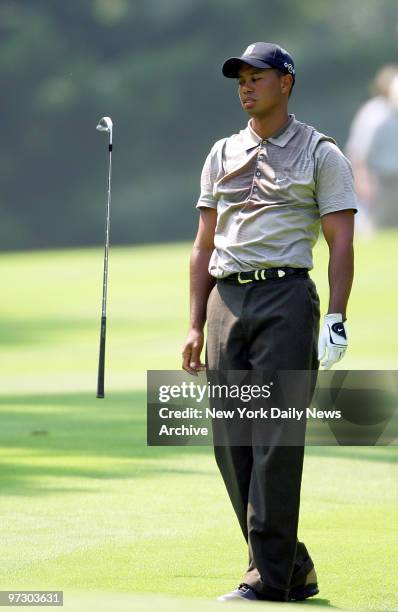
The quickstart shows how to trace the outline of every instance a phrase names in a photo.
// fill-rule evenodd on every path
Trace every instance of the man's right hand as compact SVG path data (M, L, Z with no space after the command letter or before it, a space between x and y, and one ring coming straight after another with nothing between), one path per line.
M188 333L187 337L183 346L182 357L183 357L182 368L190 374L197 376L199 372L205 369L205 364L201 362L200 356L204 345L204 335L203 331L191 328Z
M205 365L201 361L200 357L204 342L204 328L206 320L206 311L209 295L215 283L215 278L210 275L208 270L211 257L214 247L214 238L217 221L217 210L209 208L202 208L200 212L198 231L193 247L190 262L190 328L183 347L182 354L183 359L182 368L190 374L197 376L199 372L205 369Z

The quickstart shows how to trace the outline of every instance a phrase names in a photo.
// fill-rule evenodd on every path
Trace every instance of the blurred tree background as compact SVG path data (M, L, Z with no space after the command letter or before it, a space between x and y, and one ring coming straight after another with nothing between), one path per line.
M225 58L241 53L248 44L261 39L279 43L291 52L296 62L297 80L290 109L300 119L335 137L343 147L352 115L368 95L369 82L381 64L398 60L398 0L249 0L145 0L2 0L0 7L0 59L2 123L0 146L1 213L0 242L2 250L102 244L107 166L107 138L94 130L99 117L110 114L114 122L114 139L111 242L120 244L191 239L198 219L193 207L198 194L201 165L213 141L245 127L246 118L239 106L235 83L221 77L220 67Z

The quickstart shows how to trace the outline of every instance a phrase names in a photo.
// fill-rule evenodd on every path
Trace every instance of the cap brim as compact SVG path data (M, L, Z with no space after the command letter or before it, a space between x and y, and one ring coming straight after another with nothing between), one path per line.
M225 77L232 78L238 78L240 69L243 64L247 64L254 67L264 69L273 67L269 64L260 60L249 58L234 57L226 60L222 67L222 72Z

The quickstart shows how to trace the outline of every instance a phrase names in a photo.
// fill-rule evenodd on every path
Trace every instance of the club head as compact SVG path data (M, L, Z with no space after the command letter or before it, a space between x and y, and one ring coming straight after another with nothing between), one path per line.
M102 117L96 127L97 131L112 132L113 124L113 123L110 117Z

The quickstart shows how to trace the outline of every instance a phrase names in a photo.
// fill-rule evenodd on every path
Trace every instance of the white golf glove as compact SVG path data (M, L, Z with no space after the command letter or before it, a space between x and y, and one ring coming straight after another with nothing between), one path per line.
M327 314L324 318L324 323L319 336L318 349L318 358L322 367L325 369L329 369L336 363L343 358L347 348L348 343L347 336L347 325L343 321L343 316L339 313Z

